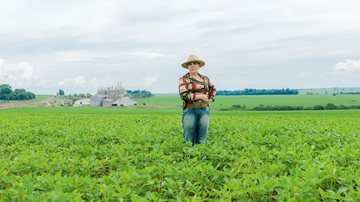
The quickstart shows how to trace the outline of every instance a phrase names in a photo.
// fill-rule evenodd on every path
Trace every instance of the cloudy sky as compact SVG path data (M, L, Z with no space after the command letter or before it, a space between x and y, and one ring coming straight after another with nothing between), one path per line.
M64 89L66 93L95 92L100 87L115 85L120 81L128 89L147 89L157 93L177 93L178 78L187 72L180 65L189 54L196 54L207 63L199 72L208 75L218 89L273 88L360 87L360 81L360 0L303 0L299 1L275 0L221 0L195 1L185 0L177 1L149 0L145 1L131 0L108 1L93 0L59 1L37 0L0 0L0 83L9 83L15 88L23 88L40 94L49 93L54 94L59 88Z

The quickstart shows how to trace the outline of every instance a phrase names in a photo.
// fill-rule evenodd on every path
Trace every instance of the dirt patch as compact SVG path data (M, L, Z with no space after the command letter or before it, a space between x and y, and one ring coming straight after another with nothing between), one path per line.
M45 105L40 102L42 101L35 101L37 102L31 101L16 101L6 102L0 101L0 109L11 108L15 107L19 107L36 106L43 106Z

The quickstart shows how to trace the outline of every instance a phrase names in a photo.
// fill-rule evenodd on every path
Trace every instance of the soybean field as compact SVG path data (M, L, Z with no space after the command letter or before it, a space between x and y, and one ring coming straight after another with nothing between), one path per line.
M206 144L193 146L182 142L181 110L122 108L124 109L52 107L26 107L0 110L0 201L214 201L360 201L360 110L286 111L261 112L257 111L225 112L211 110L208 139Z

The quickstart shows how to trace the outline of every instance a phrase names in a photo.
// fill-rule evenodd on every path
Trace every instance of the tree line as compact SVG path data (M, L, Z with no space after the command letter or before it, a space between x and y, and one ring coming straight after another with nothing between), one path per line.
M146 90L127 90L127 93L133 97L136 98L144 98L153 96L153 95L150 91Z
M231 108L224 109L220 109L220 111L225 111L234 110L238 111L241 110L260 111L268 111L297 110L336 110L355 109L360 109L360 105L351 105L347 106L343 105L336 105L332 103L329 103L325 105L315 105L311 107L298 106L282 105L265 105L261 104L252 108L247 108L246 105L242 105L240 104L234 105L233 104Z
M351 95L359 95L360 93L360 92L340 92L340 94Z
M28 92L24 89L18 89L12 90L12 87L8 84L1 84L0 87L0 100L28 100L35 99L35 94L31 92Z
M280 89L255 89L247 88L243 90L221 90L217 91L216 95L295 95L299 94L299 91L295 89L284 88Z

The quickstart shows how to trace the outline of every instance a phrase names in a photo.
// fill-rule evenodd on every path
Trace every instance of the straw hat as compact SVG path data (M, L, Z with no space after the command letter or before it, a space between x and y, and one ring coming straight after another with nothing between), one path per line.
M180 65L183 67L187 69L188 67L188 63L191 62L198 62L200 64L200 68L201 67L205 65L205 62L197 57L196 55L189 55L187 59L188 60L184 62Z

